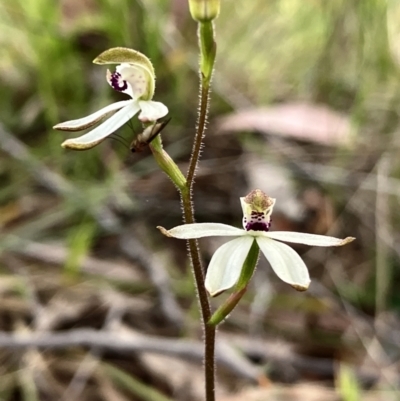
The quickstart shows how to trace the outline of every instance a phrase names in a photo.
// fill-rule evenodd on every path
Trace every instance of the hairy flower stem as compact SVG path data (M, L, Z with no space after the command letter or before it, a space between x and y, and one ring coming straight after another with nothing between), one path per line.
M195 173L196 172L201 153L202 143L204 138L206 126L208 112L209 96L209 85L205 86L204 87L202 83L200 90L200 107L197 124L197 128L193 145L191 157L187 174L186 178L187 182L187 186L191 192L192 190Z
M216 330L215 326L208 324L212 314L207 292L204 283L204 272L197 240L188 240L188 248L197 289L202 317L204 334L205 353L204 353L206 401L215 401L215 338ZM207 74L204 73L203 62L201 62L200 69L200 98L199 111L196 130L188 172L186 178L186 191L181 191L181 196L185 223L190 224L195 223L194 212L194 205L192 200L194 179L201 153L202 144L205 133L209 104L209 97L211 77L215 56L215 42L213 42L213 55L212 60L208 59ZM205 38L203 34L202 22L199 25L199 42L202 61L205 57L204 53L207 47L203 45ZM212 23L207 23L207 35L206 39L210 44L210 31L213 38L213 27Z
M205 350L204 355L206 401L215 401L215 396L214 392L215 386L215 333L216 331L215 326L207 324L211 317L211 308L208 300L208 296L204 284L204 273L201 261L200 251L198 245L197 240L192 239L187 241L189 254L191 261L193 273L195 279L202 317L203 325ZM182 204L183 206L184 219L187 224L191 224L195 222L193 204L189 193L181 193Z
M213 24L209 22L199 22L199 26L200 68L200 99L198 119L186 180L179 168L163 149L161 139L158 135L151 143L150 147L157 162L162 169L170 178L176 186L180 194L183 212L183 217L186 224L195 224L194 205L192 200L194 179L201 153L202 144L205 133L209 103L210 84L215 57L216 47L214 40ZM206 401L215 401L215 338L216 330L215 325L208 324L212 314L207 292L204 283L205 273L202 265L200 252L197 241L193 239L187 241L189 253L199 301L203 325L205 350L204 355Z
M215 335L216 331L215 326L207 324L211 317L211 309L204 283L204 271L202 266L200 253L197 240L188 240L188 248L197 289L202 317L203 323L205 350L204 358L205 370L206 401L215 401ZM186 191L181 191L181 196L185 223L190 224L195 223L194 212L194 205L192 199L194 178L199 160L206 126L209 98L209 83L205 87L202 80L200 91L201 91L199 112L193 148L186 180Z

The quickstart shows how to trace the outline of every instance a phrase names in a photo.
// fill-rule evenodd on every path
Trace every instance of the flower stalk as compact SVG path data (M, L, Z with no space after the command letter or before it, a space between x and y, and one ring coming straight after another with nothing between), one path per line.
M245 293L246 293L247 287L245 287L240 290L233 292L228 298L225 303L222 304L213 314L207 325L216 326L225 320L228 316L233 310L242 298Z
M157 135L152 141L149 145L155 159L160 167L167 175L175 185L180 193L186 193L186 179L180 169L169 155L163 148L162 143L161 136Z
M214 39L214 26L212 21L208 21L199 23L198 31L199 39L199 45L201 50L200 61L200 71L202 75L203 85L208 87L211 81L212 74L216 55L216 43Z
M186 191L180 191L185 224L195 224L193 197L193 185L195 176L201 153L202 144L205 134L209 105L209 94L216 53L216 44L214 38L214 24L210 21L203 22L199 21L198 27L200 58L199 72L200 80L200 96L199 111L196 130L186 180ZM200 250L196 239L188 239L187 244L198 295L203 324L204 342L205 391L206 401L215 401L215 342L216 330L215 325L208 324L211 318L211 309L205 284L205 275L201 260ZM219 0L214 0L218 5L218 13L219 11ZM196 20L195 16L192 14L193 18Z

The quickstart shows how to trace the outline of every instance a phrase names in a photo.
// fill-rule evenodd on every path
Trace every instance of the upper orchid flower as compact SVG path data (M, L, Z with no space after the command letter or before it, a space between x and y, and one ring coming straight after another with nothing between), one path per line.
M140 111L139 120L146 124L153 124L168 113L168 108L162 103L151 100L154 94L155 84L155 75L153 67L149 59L139 52L126 48L119 47L107 50L98 56L93 62L97 64L119 64L114 73L107 71L107 81L114 90L128 94L132 99L114 103L86 117L58 124L52 128L67 131L80 131L91 127L100 121L112 112L120 110L94 129L82 136L64 141L62 147L77 150L83 150L92 148L118 129Z
M307 289L310 283L309 273L306 266L298 254L291 248L281 241L317 246L342 246L356 239L352 237L341 239L328 236L283 231L269 232L271 221L271 214L276 200L269 197L259 189L253 191L245 197L240 198L243 211L243 229L219 223L197 223L178 226L170 230L158 227L166 236L182 239L191 239L212 236L232 236L239 237L221 246L213 255L207 270L205 281L205 286L210 295L214 296L234 286L238 281L245 261L255 240L261 251L268 260L272 268L281 280L289 284L299 291L303 291Z

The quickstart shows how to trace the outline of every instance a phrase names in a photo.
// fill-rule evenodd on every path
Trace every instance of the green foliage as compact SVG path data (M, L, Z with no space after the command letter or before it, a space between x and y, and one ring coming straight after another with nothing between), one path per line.
M134 378L134 377L115 367L107 364L103 364L102 367L106 374L110 376L117 384L119 386L125 389L130 393L144 401L172 401L172 399L155 390L148 385L145 384Z
M345 364L341 364L339 371L339 375L337 381L337 390L341 397L342 401L359 401L362 399L360 387L356 376L353 369Z
M78 277L80 272L79 270L82 259L87 256L92 244L93 238L95 231L96 227L93 222L82 222L71 229L70 235L67 239L69 246L69 254L65 266L65 273L68 277L73 279Z

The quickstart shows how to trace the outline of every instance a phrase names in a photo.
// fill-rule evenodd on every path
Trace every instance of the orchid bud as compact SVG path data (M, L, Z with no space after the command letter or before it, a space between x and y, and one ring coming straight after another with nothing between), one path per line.
M220 9L220 0L189 0L190 13L193 19L199 22L208 22L213 20L218 17Z

